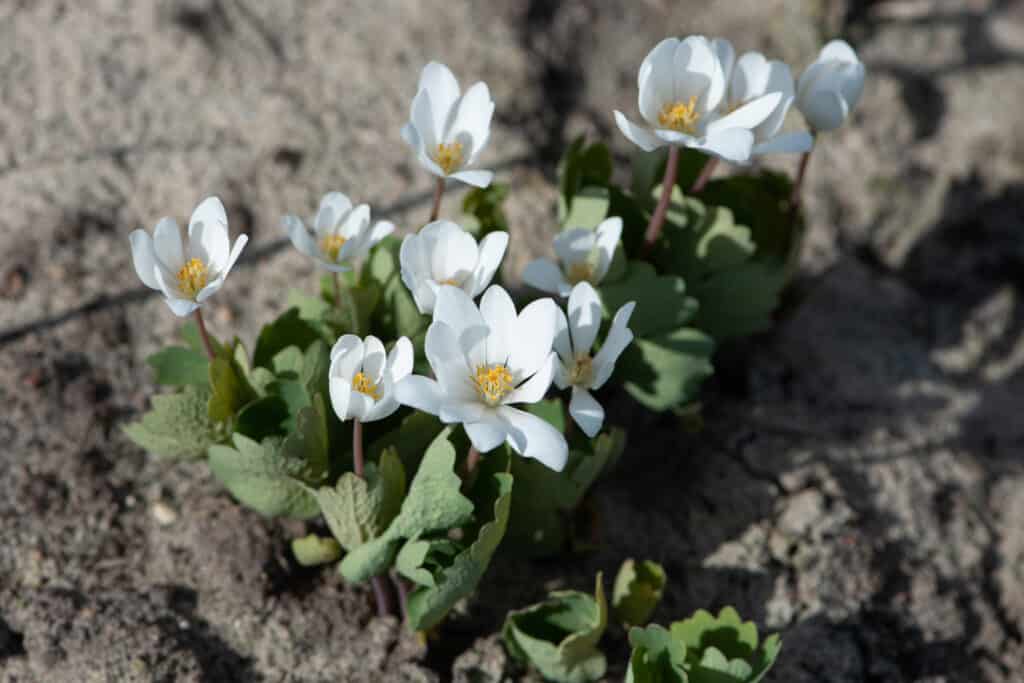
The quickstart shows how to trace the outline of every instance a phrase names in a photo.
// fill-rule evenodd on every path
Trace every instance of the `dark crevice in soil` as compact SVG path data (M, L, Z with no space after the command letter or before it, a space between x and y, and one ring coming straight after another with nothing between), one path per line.
M0 617L0 662L8 658L26 656L27 652L24 646L24 638L23 634L12 629L2 617Z

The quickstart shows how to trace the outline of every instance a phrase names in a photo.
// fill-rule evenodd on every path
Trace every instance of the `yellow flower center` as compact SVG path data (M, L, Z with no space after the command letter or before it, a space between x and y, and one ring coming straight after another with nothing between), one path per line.
M456 142L448 144L442 143L438 145L435 157L435 161L441 168L445 174L449 174L461 167L463 160L463 144Z
M492 365L481 365L477 367L474 381L477 392L489 405L495 405L508 393L513 390L513 378L511 373L504 364L496 364Z
M575 362L569 373L569 384L585 386L589 385L593 377L593 373L592 358L588 355L580 355L575 360Z
M366 375L360 371L355 374L352 381L352 388L353 390L371 397L375 400L380 400L380 392L378 386Z
M333 261L337 261L340 251L348 239L338 234L334 234L326 237L321 240L321 250Z
M199 258L192 258L177 272L177 278L179 289L184 295L190 299L194 299L199 292L205 287L207 283L208 271L207 267Z
M566 270L566 277L570 284L574 285L585 281L590 282L593 275L593 266L589 263L585 261L570 264Z
M701 117L700 113L696 111L697 96L691 96L687 102L678 102L665 105L658 116L659 125L675 131L692 135L696 133L696 126Z
M448 278L438 282L439 285L449 285L459 287L460 283L456 279L452 278Z

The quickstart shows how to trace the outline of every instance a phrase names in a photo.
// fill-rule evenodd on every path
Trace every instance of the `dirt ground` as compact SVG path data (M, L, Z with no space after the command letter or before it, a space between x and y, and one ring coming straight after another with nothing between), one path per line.
M507 660L495 636L506 613L558 587L588 588L599 569L611 575L625 557L654 558L666 565L671 585L654 619L663 622L728 603L784 637L783 654L768 680L779 683L1024 682L1024 221L1024 137L1018 133L1024 98L1024 3L998 0L835 2L820 0L515 2L277 2L250 0L5 0L0 3L0 539L0 682L516 681L525 675ZM802 66L830 36L844 35L858 48L870 71L865 97L850 126L825 138L813 158L806 200L812 229L801 272L774 330L721 351L705 395L705 431L682 435L676 422L627 408L616 418L634 429L627 455L594 494L604 544L594 553L539 562L496 560L478 595L449 619L442 641L425 650L392 619L373 618L365 587L345 585L332 571L297 568L287 548L304 524L268 522L234 504L201 466L155 462L126 440L119 427L144 409L155 388L144 358L172 335L178 321L140 286L131 265L127 234L171 212L181 220L208 193L223 196L234 230L250 233L252 245L211 310L212 331L250 339L295 283L313 283L308 263L283 245L277 222L284 212L307 214L326 190L344 190L407 229L426 218L430 184L398 136L422 63L443 60L464 80L486 79L498 106L488 161L511 186L512 249L505 271L514 277L554 230L554 169L562 145L579 131L604 136L624 158L631 150L612 124L611 110L634 111L636 69L648 49L667 34L716 33ZM621 680L627 653L615 632L609 634L610 680Z

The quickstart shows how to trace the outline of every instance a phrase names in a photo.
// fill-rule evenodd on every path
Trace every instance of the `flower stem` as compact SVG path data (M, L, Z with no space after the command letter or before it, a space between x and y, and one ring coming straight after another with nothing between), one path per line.
M439 215L442 198L445 187L445 179L442 177L438 177L436 183L433 198L433 205L428 223L436 221Z
M796 178L795 178L790 197L790 203L791 209L795 212L800 203L802 186L805 178L811 155L814 149L814 142L816 142L816 137L812 132L812 147L801 155Z
M690 188L688 194L692 195L700 193L705 187L712 176L714 171L718 164L719 158L714 156L710 156L704 165L698 177Z
M467 455L467 458L464 464L464 480L468 482L478 467L481 455L476 447L471 445Z
M662 192L658 203L646 230L642 250L642 256L646 258L659 239L675 182L678 168L679 150L677 146L670 146L663 182Z
M371 583L374 593L378 617L387 617L391 612L391 607L385 583L382 575L376 575L371 578Z
M353 450L354 472L358 477L363 478L364 474L363 430L362 422L356 418L353 422Z
M335 305L338 310L342 310L341 292L342 288L340 273L336 272L332 272L334 292Z
M787 282L791 279L798 269L806 232L806 226L801 226L799 221L802 186L805 180L810 158L816 141L816 136L812 131L812 148L802 154L790 196L789 201L789 211L791 228L790 233L790 243L785 266L785 276Z
M408 599L407 588L405 582L398 574L396 570L392 569L390 573L391 580L395 587L398 596L399 606L403 622L408 621Z
M215 359L216 354L211 340L207 331L201 311L201 309L197 308L194 313L202 341L208 356L211 361Z

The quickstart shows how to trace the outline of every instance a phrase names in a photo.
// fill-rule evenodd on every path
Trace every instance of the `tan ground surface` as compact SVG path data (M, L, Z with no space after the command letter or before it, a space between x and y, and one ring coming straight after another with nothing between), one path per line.
M0 438L0 682L518 680L492 637L507 610L534 601L550 586L587 587L597 569L612 573L625 556L656 557L668 567L672 587L656 618L664 622L700 607L727 603L785 635L785 649L771 682L1024 681L1024 336L1022 202L1024 75L1024 3L992 0L592 2L286 2L247 0L6 0L0 5ZM618 473L597 491L607 544L595 554L549 563L500 563L474 601L449 624L445 643L426 654L392 621L371 619L365 591L288 561L287 542L302 526L266 522L234 505L199 466L171 466L150 460L122 436L119 426L145 407L154 388L144 360L178 324L161 301L142 292L131 266L126 234L169 213L181 219L208 193L224 197L234 229L249 232L252 246L214 305L211 326L250 338L295 282L311 282L308 264L280 244L277 222L283 212L309 213L325 190L342 189L407 228L424 219L430 186L397 135L423 62L445 60L463 80L488 81L499 109L487 159L513 187L511 277L554 229L554 165L564 142L579 131L594 131L628 153L609 112L635 108L635 70L648 49L665 34L718 33L802 65L825 39L842 34L859 48L871 75L853 125L826 139L813 160L807 201L813 230L791 308L776 330L721 354L707 396L707 430L677 438L672 424L633 414L635 439ZM620 678L625 652L612 650L610 680Z

